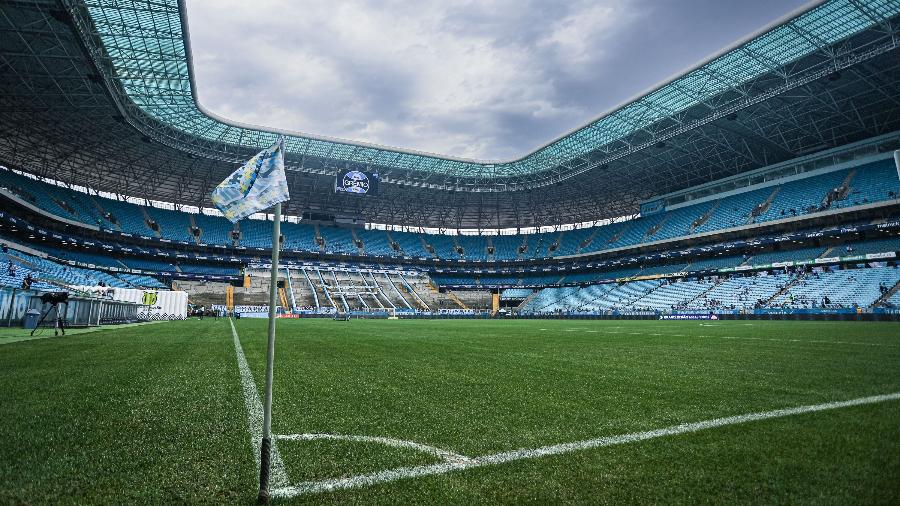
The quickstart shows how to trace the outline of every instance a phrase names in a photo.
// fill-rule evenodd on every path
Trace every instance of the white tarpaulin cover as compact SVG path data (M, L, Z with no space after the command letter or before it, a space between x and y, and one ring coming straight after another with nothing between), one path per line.
M152 320L179 320L187 318L187 308L188 300L187 293L182 291L125 288L109 287L79 287L83 290L94 293L98 296L103 296L119 301L134 302L146 306L138 311L139 316L144 316Z

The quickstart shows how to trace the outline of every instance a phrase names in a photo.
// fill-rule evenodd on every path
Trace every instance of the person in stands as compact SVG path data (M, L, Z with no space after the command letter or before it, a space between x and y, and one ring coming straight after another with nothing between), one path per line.
M22 288L26 290L32 289L31 288L31 286L34 280L33 279L30 272L29 272L23 280L22 284Z

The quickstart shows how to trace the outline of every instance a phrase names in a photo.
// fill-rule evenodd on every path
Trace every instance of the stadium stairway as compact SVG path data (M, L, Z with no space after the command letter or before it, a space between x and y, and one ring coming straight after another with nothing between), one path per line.
M590 251L590 247L600 229L599 227L594 227L589 236L583 241L579 245L575 252L576 254L580 253L584 251Z
M334 310L338 310L338 307L331 295L329 291L323 275L322 274L320 269L315 269L316 277L318 279L317 290L321 292L325 300L329 301L328 302Z
M449 290L447 290L447 295L449 299L456 303L461 309L469 309L469 308L453 291Z
M708 210L699 217L692 222L690 226L688 231L688 235L696 233L697 229L703 226L709 219L719 208L722 202L722 199L718 199Z
M396 308L404 307L408 309L414 309L409 303L392 279L388 273L383 273L384 279L387 283L391 290L390 291L395 294L400 304L394 304Z
M396 309L395 305L388 295L385 292L382 286L375 277L374 273L370 271L368 274L369 280L371 281L372 285L376 291L380 295L380 299L386 303L381 306L392 309Z
M515 255L516 253L516 259L520 260L527 256L529 248L529 241L530 235L526 234L523 237L521 242L516 250Z
M411 284L404 274L400 274L400 279L402 284L408 291L412 296L415 301L420 305L420 308L427 311L431 309L429 306L412 284Z
M360 273L360 277L365 286L369 296L373 298L379 308L386 309L388 307L380 296L381 294L380 288L377 285L377 283L370 283L370 280L366 273Z
M493 306L490 292L486 290L447 290L448 300L448 304L443 305L440 307L452 307L449 302L456 300L455 304L462 304L464 309L489 309Z
M747 217L746 224L751 224L755 223L757 217L761 216L767 212L780 191L782 187L777 185L771 192L766 199L751 210Z
M309 288L311 297L314 304L314 306L317 310L322 308L321 306L317 291L309 275L309 274L305 268L301 268L302 275L305 280L306 284Z
M314 233L314 243L317 245L314 251L325 252L327 248L327 240L322 234L319 225L314 223L313 225Z
M293 305L292 307L289 303L286 295L286 291L284 287L280 287L282 288L278 288L278 295L280 303L283 308L289 308L293 309Z
M874 307L884 306L888 305L890 301L900 290L900 281L897 281L894 285L879 298L873 305Z
M341 302L344 311L350 311L351 308L347 298L345 296L344 291L340 284L334 271L330 271L331 279L333 282L332 288L332 292L337 294Z
M641 242L645 242L652 241L653 236L664 227L667 222L671 217L671 213L666 213L660 221L653 225L648 228L645 232Z
M189 222L189 236L195 244L200 244L202 231L198 225L196 221L193 213L187 213ZM200 230L200 233L196 234L192 233L193 230Z
M357 253L361 255L365 254L365 245L358 235L354 228L349 228L350 236L352 242L352 246L355 247Z
M703 299L721 283L721 280L716 280L716 282L712 283L710 287L699 293L699 294L689 301L688 305L689 307L695 305L699 300Z
M515 309L516 311L520 311L524 308L529 305L540 292L541 291L534 291L526 297Z
M292 310L297 308L297 300L293 286L292 278L292 274L289 268L285 268L285 272L286 288L289 295L290 301L290 306L289 306ZM287 307L286 303L284 307Z
M144 219L144 223L147 230L149 230L154 237L158 238L162 238L161 229L161 225L152 218L149 214L147 210L144 206L139 206L141 212ZM157 223L157 228L158 229L154 230L150 227L150 223Z
M178 289L187 292L189 300L192 304L202 305L209 307L213 305L227 305L227 290L230 285L226 283L207 281L195 281L181 280L173 283L173 289Z
M774 301L778 299L790 291L793 286L801 282L804 276L803 272L799 274L793 278L787 283L779 290L766 300L764 302L764 307L771 307Z

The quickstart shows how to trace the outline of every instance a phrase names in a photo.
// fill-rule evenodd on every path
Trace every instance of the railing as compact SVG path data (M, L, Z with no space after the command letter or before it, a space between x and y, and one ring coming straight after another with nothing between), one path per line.
M131 302L117 301L98 297L78 296L69 296L67 302L53 306L42 302L41 297L43 292L10 288L0 288L0 324L9 327L21 325L28 310L36 310L46 314L42 325L52 326L55 322L58 314L64 319L67 326L93 326L117 323L128 323L146 320L146 312L140 311L147 306Z

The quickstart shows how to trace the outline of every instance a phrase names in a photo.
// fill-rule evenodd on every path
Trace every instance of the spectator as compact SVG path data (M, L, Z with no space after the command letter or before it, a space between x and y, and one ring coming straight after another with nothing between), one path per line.
M30 290L33 282L33 279L30 272L29 272L23 280L22 284L22 288L25 290Z
M11 277L15 277L16 275L16 267L14 263L10 260L7 267L8 276Z

